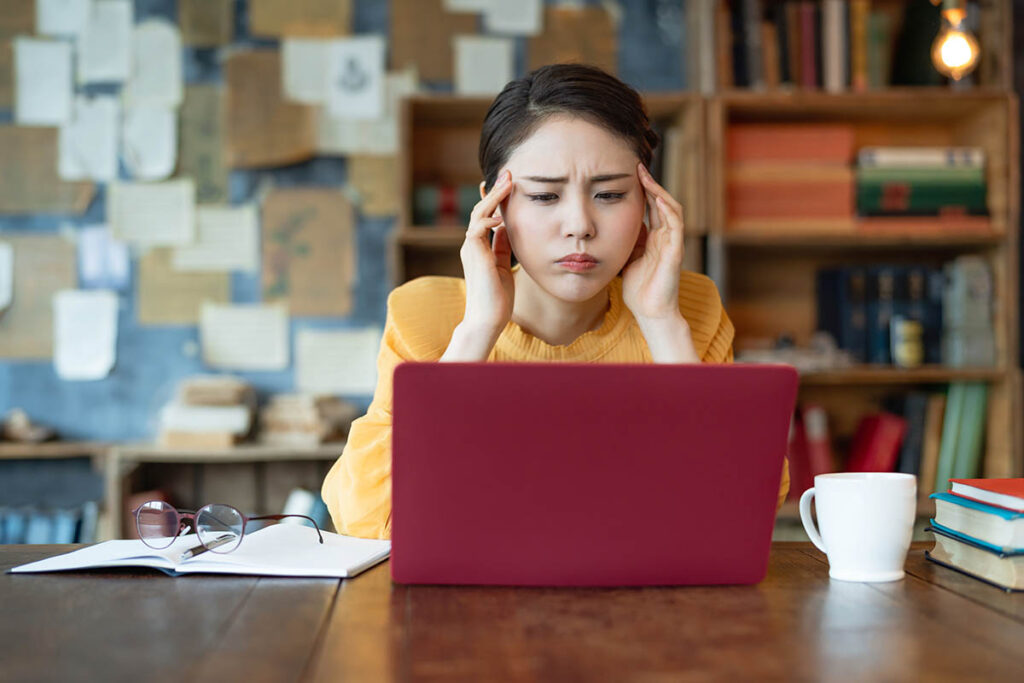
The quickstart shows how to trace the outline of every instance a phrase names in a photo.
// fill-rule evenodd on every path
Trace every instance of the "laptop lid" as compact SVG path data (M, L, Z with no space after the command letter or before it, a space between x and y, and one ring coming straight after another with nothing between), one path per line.
M757 583L765 575L791 415L799 381L793 367L777 365L668 365L516 363L403 363L394 373L391 576L399 583L534 585L664 585Z

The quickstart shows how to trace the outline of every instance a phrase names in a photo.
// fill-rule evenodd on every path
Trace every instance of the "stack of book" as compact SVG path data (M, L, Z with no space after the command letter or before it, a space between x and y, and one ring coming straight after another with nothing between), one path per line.
M859 150L856 179L857 213L862 216L908 217L987 216L987 189L985 177L985 151L979 147L923 147L864 147ZM987 227L988 222L984 220L978 225Z
M823 406L812 403L800 406L795 412L790 426L787 458L790 476L789 500L798 500L804 491L814 486L814 476L835 471L827 414Z
M184 379L179 385L175 398L163 408L160 414L159 443L164 447L185 449L228 448L246 439L253 427L255 408L255 393L251 385L236 378L224 376L205 376L201 375Z
M851 264L820 269L816 275L817 330L831 334L838 348L848 352L857 362L888 365L894 362L892 324L895 318L917 321L921 326L921 357L926 364L946 364L951 367L991 367L996 360L993 326L993 292L991 268L981 256L963 255L944 265L942 269L919 265L879 264L869 265Z
M314 446L326 442L339 440L344 438L353 419L358 416L359 410L352 404L335 396L300 394L281 394L272 396L268 404L260 410L260 441L267 444L289 446Z
M925 555L931 560L1007 590L1024 590L1024 478L1010 479L950 479L950 492L935 493L930 497L935 500L936 512L930 526L936 537L935 547Z
M727 162L726 177L728 230L782 232L850 232L854 227L854 180L851 166L854 153L854 132L852 126L844 124L793 124L752 123L731 125L727 132Z

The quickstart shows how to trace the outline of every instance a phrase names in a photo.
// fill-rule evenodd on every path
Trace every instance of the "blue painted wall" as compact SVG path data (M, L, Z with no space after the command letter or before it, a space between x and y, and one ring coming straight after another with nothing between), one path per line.
M70 382L59 380L50 362L0 361L0 415L15 407L23 408L33 419L57 429L65 439L141 440L155 435L157 411L170 399L180 378L206 371L198 356L198 334L196 326L140 326L135 319L135 266L133 262L132 286L121 294L116 366L110 376L100 381ZM686 87L681 49L683 0L621 0L622 20L619 29L619 76L642 91L677 90ZM359 216L357 224L358 267L352 315L343 319L317 318L292 318L293 329L358 327L383 324L390 276L387 270L387 237L394 226L394 219L375 219ZM343 186L348 176L344 158L320 158L286 168L231 172L230 201L235 204L251 201L255 189L265 177L279 186L308 185ZM4 232L54 233L63 225L79 226L106 222L105 194L102 187L84 216L33 215L29 216L0 216L0 239ZM218 82L222 78L216 50L185 48L185 78L187 83ZM389 29L388 0L355 0L354 32L387 34ZM236 373L256 386L262 394L293 390L293 373L289 371ZM235 273L232 277L232 299L237 302L257 302L260 297L260 275ZM135 0L136 22L153 16L177 20L176 0ZM247 0L236 0L236 45L273 45L277 42L248 36ZM517 75L525 74L525 39L517 39ZM120 88L105 86L84 89L87 94L116 93ZM450 83L426 83L425 90L450 90ZM365 408L371 396L348 397ZM10 123L12 112L0 110L0 123Z

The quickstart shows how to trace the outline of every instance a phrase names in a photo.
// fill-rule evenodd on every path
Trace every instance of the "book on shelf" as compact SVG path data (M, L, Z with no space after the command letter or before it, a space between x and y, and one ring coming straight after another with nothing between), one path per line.
M787 457L790 475L790 487L788 499L798 500L804 491L814 486L814 476L835 471L827 413L824 407L817 404L811 403L799 406L791 421L789 444Z
M259 439L262 443L285 446L314 446L330 441L340 440L346 436L351 423L360 413L355 405L336 396L304 394L278 394L271 397L267 405L260 410L259 419L260 426Z
M256 397L253 386L237 378L229 376L198 375L185 378L179 382L174 398L161 408L159 416L159 430L157 441L162 447L188 450L205 449L227 449L245 440L253 429Z
M895 468L897 472L912 474L916 476L920 474L926 426L928 404L931 398L928 392L920 391L910 391L902 399L902 413L907 425L905 434Z
M182 559L187 550L202 547L194 533L180 536L166 549L158 550L148 547L140 540L112 540L10 569L9 573L37 573L99 568L129 567L157 569L171 576L199 573L291 577L351 578L389 557L391 541L350 537L323 531L323 544L319 540L317 531L311 527L294 524L276 524L245 534L237 549L228 553L204 552Z
M934 393L929 397L927 409L918 478L918 495L921 502L925 501L930 493L935 490L933 485L936 479L944 416L946 405L946 395L942 393Z
M900 415L884 412L864 416L860 421L851 444L846 470L852 472L890 472L894 471L906 430L906 419Z

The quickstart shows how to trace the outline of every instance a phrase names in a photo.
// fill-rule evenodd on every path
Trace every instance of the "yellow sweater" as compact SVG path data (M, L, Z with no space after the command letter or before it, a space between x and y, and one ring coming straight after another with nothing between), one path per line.
M377 363L378 381L374 397L365 415L353 422L342 455L330 469L321 491L338 533L367 538L390 538L391 529L391 467L392 383L394 368L403 361L438 361L443 354L465 310L465 280L458 278L429 276L419 278L395 288L388 297L386 322ZM650 351L633 315L623 303L621 277L616 277L609 285L610 306L600 327L585 333L566 346L552 346L528 333L515 323L509 321L488 357L488 362L547 362L652 363ZM695 349L704 362L732 362L733 325L726 314L714 283L704 275L684 271L680 281L679 308L689 325ZM788 467L784 464L778 500L780 506L789 489Z

